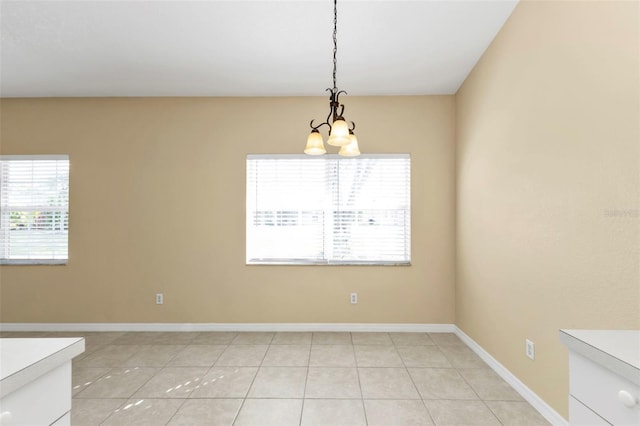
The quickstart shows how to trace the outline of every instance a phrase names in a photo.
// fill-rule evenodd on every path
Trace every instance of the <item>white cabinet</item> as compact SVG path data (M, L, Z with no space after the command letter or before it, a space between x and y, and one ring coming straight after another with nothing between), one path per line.
M561 330L560 338L569 348L569 419L571 425L640 425L640 331L578 330Z
M27 425L32 426L45 425L69 425L71 405L71 359L84 351L84 338L66 338L64 339L0 339L0 426Z
M68 413L66 414L55 422L52 426L70 426L71 424L71 414L70 412L66 412Z
M569 395L569 404L570 420L572 425L593 426L609 426L610 424L601 417L573 397Z

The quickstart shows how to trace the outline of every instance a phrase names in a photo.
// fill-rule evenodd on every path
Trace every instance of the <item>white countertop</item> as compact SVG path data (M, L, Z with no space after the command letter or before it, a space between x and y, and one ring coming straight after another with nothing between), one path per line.
M640 386L640 331L636 330L560 330L560 339L568 348L597 363Z
M0 343L0 398L18 389L46 373L70 360L77 355L84 352L85 346L84 338L1 338Z

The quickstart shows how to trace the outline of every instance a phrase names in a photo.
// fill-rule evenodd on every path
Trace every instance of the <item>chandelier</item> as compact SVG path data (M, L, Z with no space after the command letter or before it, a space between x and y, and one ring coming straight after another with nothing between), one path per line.
M329 134L327 144L334 146L340 147L339 155L346 156L356 156L360 155L357 139L353 131L356 123L352 122L350 127L343 117L344 105L340 103L339 98L341 94L348 94L344 91L338 90L336 83L337 59L337 0L334 0L333 59L333 88L327 88L326 91L330 92L330 110L326 121L314 126L314 120L310 121L311 132L308 137L306 146L304 153L310 155L321 155L326 153L323 138L319 131L322 126L328 126Z

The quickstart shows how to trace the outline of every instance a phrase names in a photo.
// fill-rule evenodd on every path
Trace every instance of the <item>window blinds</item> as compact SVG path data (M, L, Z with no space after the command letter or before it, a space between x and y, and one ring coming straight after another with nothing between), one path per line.
M410 157L406 154L391 155L364 155L353 159L334 156L313 157L293 155L251 155L247 157L247 218L246 259L248 264L410 264Z
M69 193L69 161L67 155L37 156L0 156L0 263L63 263L68 257Z

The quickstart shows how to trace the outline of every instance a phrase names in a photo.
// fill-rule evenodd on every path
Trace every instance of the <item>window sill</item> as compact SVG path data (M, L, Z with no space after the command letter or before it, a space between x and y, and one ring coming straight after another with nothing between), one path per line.
M0 260L0 265L4 266L19 265L64 265L68 264L68 259L50 260L52 259L39 259L9 260L3 259L5 260Z
M347 261L343 262L333 261L319 261L295 260L272 260L252 259L246 261L246 266L261 265L288 266L411 266L411 262L401 261Z

